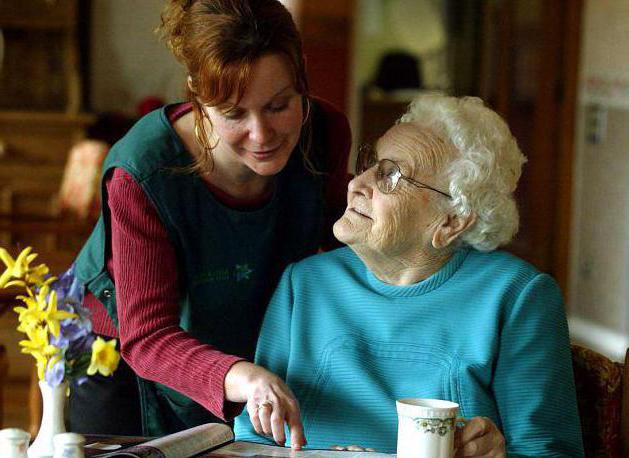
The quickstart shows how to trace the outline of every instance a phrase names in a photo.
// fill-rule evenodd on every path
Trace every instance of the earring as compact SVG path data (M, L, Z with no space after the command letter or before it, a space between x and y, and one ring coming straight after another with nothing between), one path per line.
M304 108L305 114L303 118L302 125L303 126L306 124L309 118L311 106L310 101L308 97L306 97L305 96L303 105L305 105Z
M195 117L194 127L194 131L195 139L206 155L211 156L212 151L208 143L206 136L201 134L200 121Z

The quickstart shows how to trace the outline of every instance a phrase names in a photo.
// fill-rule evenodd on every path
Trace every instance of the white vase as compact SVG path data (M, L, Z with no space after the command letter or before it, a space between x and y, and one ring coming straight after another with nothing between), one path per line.
M36 438L28 450L28 458L41 458L53 456L53 438L57 434L66 432L64 420L64 411L66 395L68 384L66 381L55 387L51 387L44 381L39 381L39 387L42 395L43 405L43 410L40 428Z

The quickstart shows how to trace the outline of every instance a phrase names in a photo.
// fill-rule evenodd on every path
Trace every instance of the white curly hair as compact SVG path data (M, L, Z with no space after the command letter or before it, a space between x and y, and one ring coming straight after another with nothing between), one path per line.
M475 224L461 235L461 241L480 251L490 251L508 243L518 231L519 215L513 194L521 174L521 169L526 160L505 121L496 113L484 105L481 99L474 97L459 98L435 94L422 94L414 99L397 123L415 123L427 128L453 146L454 155L444 169L445 177L449 182L449 192L452 197L451 205L458 214L465 216L472 214L476 216Z

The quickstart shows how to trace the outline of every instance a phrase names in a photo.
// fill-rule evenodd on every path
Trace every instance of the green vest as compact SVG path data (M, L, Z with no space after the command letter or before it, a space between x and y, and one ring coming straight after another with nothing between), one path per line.
M198 174L182 172L181 168L191 165L192 159L167 119L165 108L144 116L111 150L103 166L103 177L114 168L121 167L133 176L153 204L175 248L178 266L173 266L173 275L179 275L181 288L180 299L180 326L196 338L225 352L253 360L259 328L270 297L286 265L316 252L324 234L324 196L325 175L314 175L305 168L299 148L294 151L285 169L278 175L274 195L264 207L253 211L240 211L229 208L218 202ZM196 402L161 384L138 378L144 435L159 436L207 422L221 421ZM103 208L98 222L76 261L76 276L104 305L118 327L115 287L106 269L105 260L106 241L109 236L109 209L103 180ZM328 153L321 141L315 141L311 155L317 170L326 170L325 157ZM314 109L314 132L322 122L321 111Z

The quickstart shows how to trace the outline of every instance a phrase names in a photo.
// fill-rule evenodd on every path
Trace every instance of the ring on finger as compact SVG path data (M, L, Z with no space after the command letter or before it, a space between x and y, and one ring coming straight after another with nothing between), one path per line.
M272 401L268 400L265 400L257 405L257 409L260 410L264 408L271 408L272 410L273 405Z

